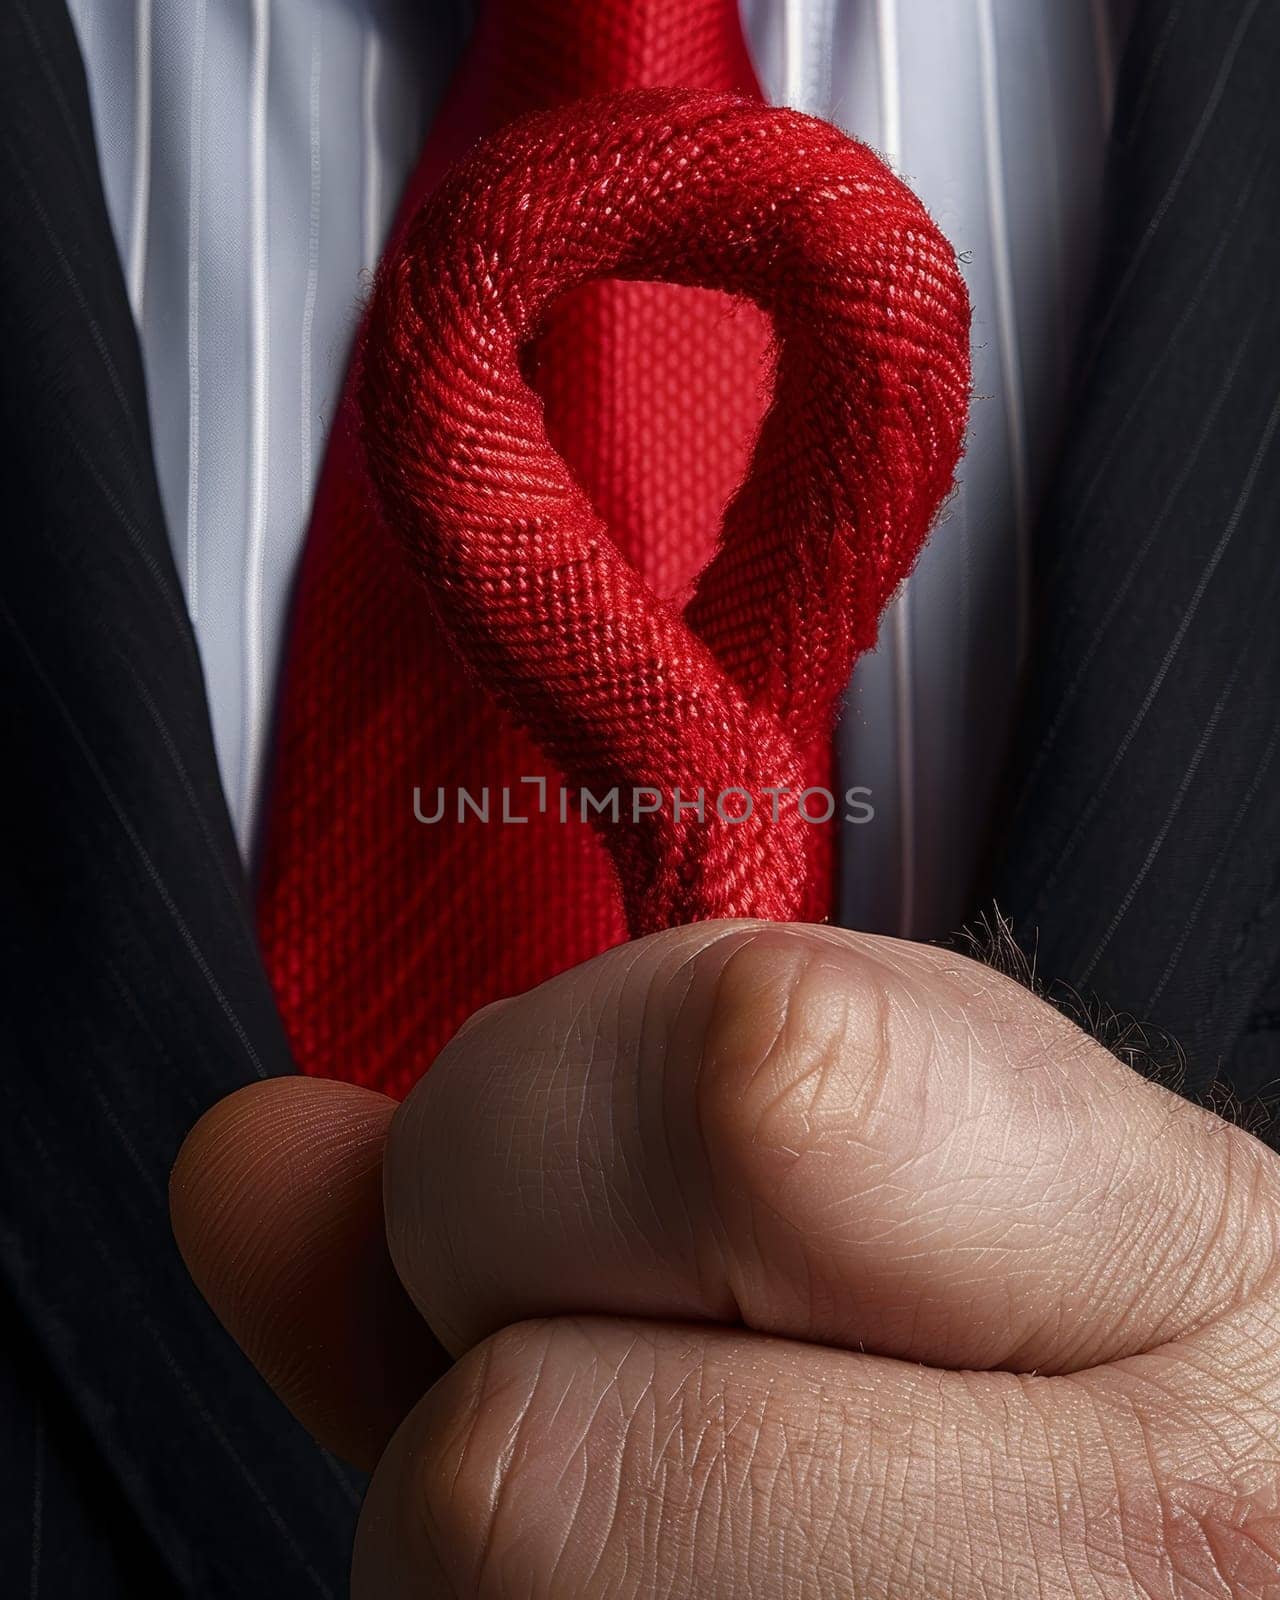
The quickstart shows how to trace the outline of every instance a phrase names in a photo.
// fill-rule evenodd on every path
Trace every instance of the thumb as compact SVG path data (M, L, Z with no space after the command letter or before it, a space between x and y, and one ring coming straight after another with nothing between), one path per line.
M201 1119L182 1146L170 1182L171 1219L177 1242L193 1278L217 1315L288 1407L323 1444L359 1466L372 1466L390 1434L447 1363L399 1284L386 1249L381 1192L382 1152L396 1102L352 1085L299 1077L258 1082L221 1101Z

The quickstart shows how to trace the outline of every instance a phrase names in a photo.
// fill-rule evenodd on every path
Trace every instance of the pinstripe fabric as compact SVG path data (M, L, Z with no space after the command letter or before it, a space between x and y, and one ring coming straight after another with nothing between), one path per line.
M252 1077L288 1070L289 1060L254 946L234 843L218 782L195 645L160 511L133 319L99 184L86 91L65 9L42 0L2 0L0 11L0 458L9 520L0 614L0 657L10 781L0 788L0 897L9 910L0 933L0 1447L0 1588L53 1595L252 1594L265 1568L291 1593L334 1597L342 1591L358 1487L295 1426L199 1300L169 1232L165 1179L181 1138L204 1106Z
M1141 6L1126 59L1111 173L1109 245L1088 329L1080 417L1037 535L1039 622L1032 690L1024 715L1010 825L1000 842L992 888L1045 973L1170 1030L1187 1051L1192 1088L1222 1069L1249 1095L1280 1078L1280 1031L1269 1021L1280 976L1280 782L1275 781L1280 722L1280 382L1279 376L1280 136L1272 92L1280 77L1280 6L1273 0L1186 0L1172 8L1149 0Z
M430 111L462 39L463 0L425 6L417 0L70 0L89 78L108 205L138 318L163 504L208 683L219 765L243 850L250 845L289 591L318 467L362 295Z
M1093 265L1110 83L1088 8L1047 0L944 0L925 9L915 0L837 6L830 112L856 132L884 144L960 250L974 305L974 400L968 445L957 492L910 582L887 618L880 648L857 673L840 741L844 779L872 788L878 822L845 836L844 920L888 932L927 937L949 933L965 916L1004 759L1026 634L1031 523L1056 446L1076 327ZM1111 3L1105 12L1108 35L1123 31L1126 8Z
M0 1300L0 1346L7 1358L0 1361L0 1547L5 1595L13 1600L64 1600L172 1592L170 1577L156 1559L140 1523L97 1457L81 1421L58 1386L7 1299Z
M242 844L252 835L287 595L360 292L467 18L462 0L423 5L405 0L71 0L89 71L108 197L140 317L164 502L209 682L219 762ZM1005 742L1026 628L1031 514L1053 452L1079 299L1092 259L1115 47L1127 0L747 0L743 12L768 94L832 119L891 155L962 250L975 303L976 400L967 462L946 523L855 681L840 748L846 781L871 787L878 820L845 835L845 919L894 932L946 933L963 917Z

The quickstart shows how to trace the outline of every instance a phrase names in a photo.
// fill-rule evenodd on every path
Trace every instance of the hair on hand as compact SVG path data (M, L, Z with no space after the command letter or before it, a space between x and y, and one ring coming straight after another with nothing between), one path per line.
M1187 1088L1188 1066L1184 1050L1169 1032L1112 1007L1091 993L1083 993L1063 980L1043 980L1037 969L1035 943L1027 951L1015 935L1011 920L994 904L944 943L1019 983L1059 1011L1134 1071L1247 1131L1271 1147L1280 1149L1280 1088L1244 1100L1219 1072L1205 1085Z

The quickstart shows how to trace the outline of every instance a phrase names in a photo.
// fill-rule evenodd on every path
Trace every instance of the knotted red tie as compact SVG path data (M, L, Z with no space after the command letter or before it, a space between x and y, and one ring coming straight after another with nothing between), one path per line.
M706 916L822 917L829 909L831 830L796 803L803 790L829 787L833 707L891 592L909 568L954 474L968 398L967 302L951 251L913 197L869 152L817 121L763 107L752 92L733 0L516 4L491 6L410 196L371 307L357 377L364 456L349 402L329 452L301 577L286 679L260 905L263 944L300 1065L402 1093L467 1014L634 933ZM441 154L457 152L478 114L498 123L533 100L572 103L514 124L482 145L433 192ZM509 792L524 823L457 819L453 795ZM772 400L763 421L762 361L769 324L778 338ZM575 101L582 89L650 83L694 85ZM413 788L445 802L439 823L414 820ZM579 786L606 805L596 833L580 820ZM406 545L425 585L413 584L387 530Z

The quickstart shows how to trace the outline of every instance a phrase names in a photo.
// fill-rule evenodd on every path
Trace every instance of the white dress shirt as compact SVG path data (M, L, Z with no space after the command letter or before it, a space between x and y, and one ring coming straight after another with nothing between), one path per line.
M371 269L468 26L465 0L69 0L85 59L107 199L140 332L162 497L204 664L220 770L242 846L251 852L289 597L323 448ZM742 0L744 20L766 94L828 118L877 148L912 185L960 252L973 300L974 407L959 486L916 570L886 617L878 649L858 666L839 736L844 783L869 787L876 818L844 832L842 919L862 927L926 937L949 932L963 915L1007 738L1028 627L1030 532L1060 427L1075 328L1089 283L1117 50L1130 0Z

